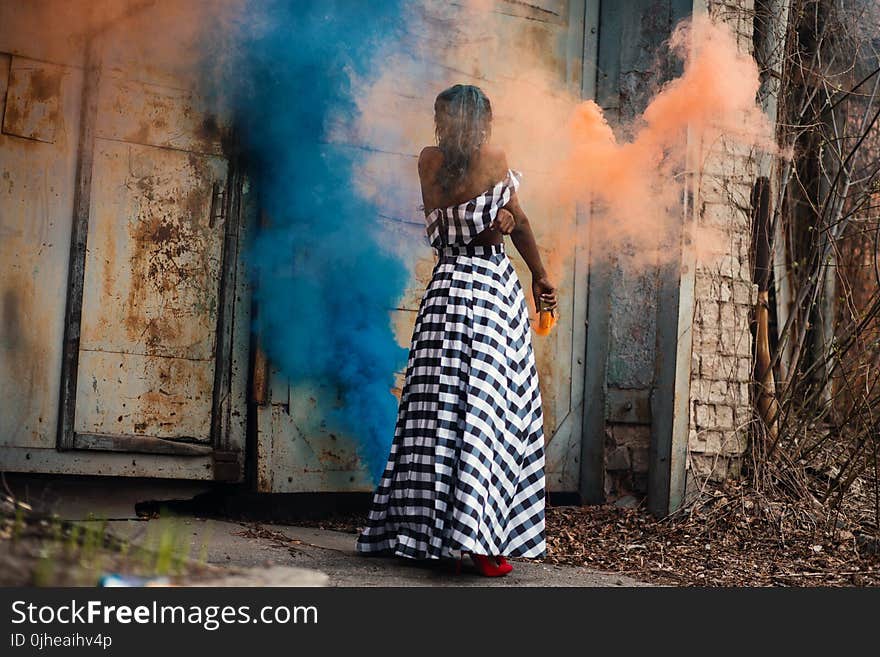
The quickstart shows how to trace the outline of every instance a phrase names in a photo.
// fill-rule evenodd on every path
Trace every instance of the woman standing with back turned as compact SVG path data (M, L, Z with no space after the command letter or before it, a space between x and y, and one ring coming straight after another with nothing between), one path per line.
M439 94L434 105L438 146L423 149L418 164L428 236L439 257L416 318L393 443L385 471L373 497L368 523L356 543L360 553L391 553L414 559L450 559L468 553L479 571L486 576L505 575L513 569L504 557L539 557L545 553L544 524L545 495L543 417L525 298L514 270L504 250L503 234L508 234L532 273L532 295L547 307L556 306L556 293L543 268L530 224L516 197L521 174L509 169L503 152L489 144L492 114L489 98L476 86L456 85Z

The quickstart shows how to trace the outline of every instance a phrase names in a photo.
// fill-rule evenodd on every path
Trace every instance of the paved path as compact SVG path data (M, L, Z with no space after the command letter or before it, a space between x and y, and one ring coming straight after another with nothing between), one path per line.
M109 523L111 531L136 543L150 542L150 532L157 532L164 522L171 532L184 532L190 538L191 555L198 555L204 544L207 548L207 562L238 567L291 566L322 572L327 575L331 586L638 586L645 585L628 577L569 566L555 566L532 562L515 562L515 571L505 578L484 579L466 567L461 575L418 566L401 559L358 556L354 550L355 536L347 533L297 526L231 522L222 520L183 517L172 521L113 521Z

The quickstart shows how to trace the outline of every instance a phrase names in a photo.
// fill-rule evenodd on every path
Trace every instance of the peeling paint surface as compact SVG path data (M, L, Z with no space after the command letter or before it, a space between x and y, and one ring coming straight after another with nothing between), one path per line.
M137 144L145 144L203 154L222 155L222 131L215 117L201 107L191 91L172 86L130 80L118 72L110 71L105 75L101 85L98 102L99 122L97 128L97 137Z
M2 131L7 134L49 143L54 143L60 118L60 107L61 85L64 70L61 66L14 57L9 76L5 110L3 114Z
M163 438L188 438L208 441L210 429L211 397L213 381L213 362L172 358L153 357L137 354L108 353L100 351L81 351L77 393L76 431L80 433L139 435Z
M226 237L227 165L223 149L226 127L193 93L192 61L171 47L147 62L141 51L128 62L117 55L127 52L125 31L110 33L100 74L96 144L91 191L75 419L76 432L207 441L211 439L222 254ZM83 95L84 32L89 20L79 6L60 4L50 18L45 3L0 3L0 225L0 470L212 479L212 458L57 450L60 378ZM243 449L247 344L238 332L233 334L231 391L220 401L228 420L221 438L223 450ZM234 325L248 335L249 307L243 282L230 281ZM134 3L113 1L106 8L126 12ZM144 28L155 28L148 11L137 15Z
M218 209L226 174L226 161L220 158L98 138L93 178L102 182L93 189L86 266L75 430L85 432L209 439L218 303L218 286L224 223Z
M25 135L0 131L0 445L27 448L54 448L56 437L60 363L73 197L73 170L75 165L81 70L39 63L26 58L0 53L0 108L6 118L8 107L30 108L28 116L11 117L8 126ZM51 80L35 83L40 88L39 101L24 98L37 71L50 71Z

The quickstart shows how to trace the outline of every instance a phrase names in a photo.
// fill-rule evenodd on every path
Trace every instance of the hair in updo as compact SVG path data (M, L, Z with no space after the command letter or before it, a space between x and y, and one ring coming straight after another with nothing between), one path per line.
M492 111L489 99L478 86L457 84L440 93L435 100L434 108L435 130L439 148L444 157L443 164L438 173L438 183L445 192L453 191L464 179L472 162L474 155L483 144L488 141L491 131Z

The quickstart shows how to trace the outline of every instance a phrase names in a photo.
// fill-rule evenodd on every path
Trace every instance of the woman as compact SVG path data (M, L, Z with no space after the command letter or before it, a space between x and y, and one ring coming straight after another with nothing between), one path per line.
M531 271L533 296L555 309L556 293L543 268L530 224L515 195L521 175L508 168L503 152L489 144L492 113L489 100L477 86L456 85L439 94L434 105L437 146L423 149L418 164L428 236L439 257L417 315L392 448L385 471L375 492L367 525L357 540L359 553L391 553L415 559L447 559L468 553L480 573L487 576L505 575L513 569L504 556L537 557L544 555L544 453L542 408L525 299L519 282L504 249L503 235L508 233Z

